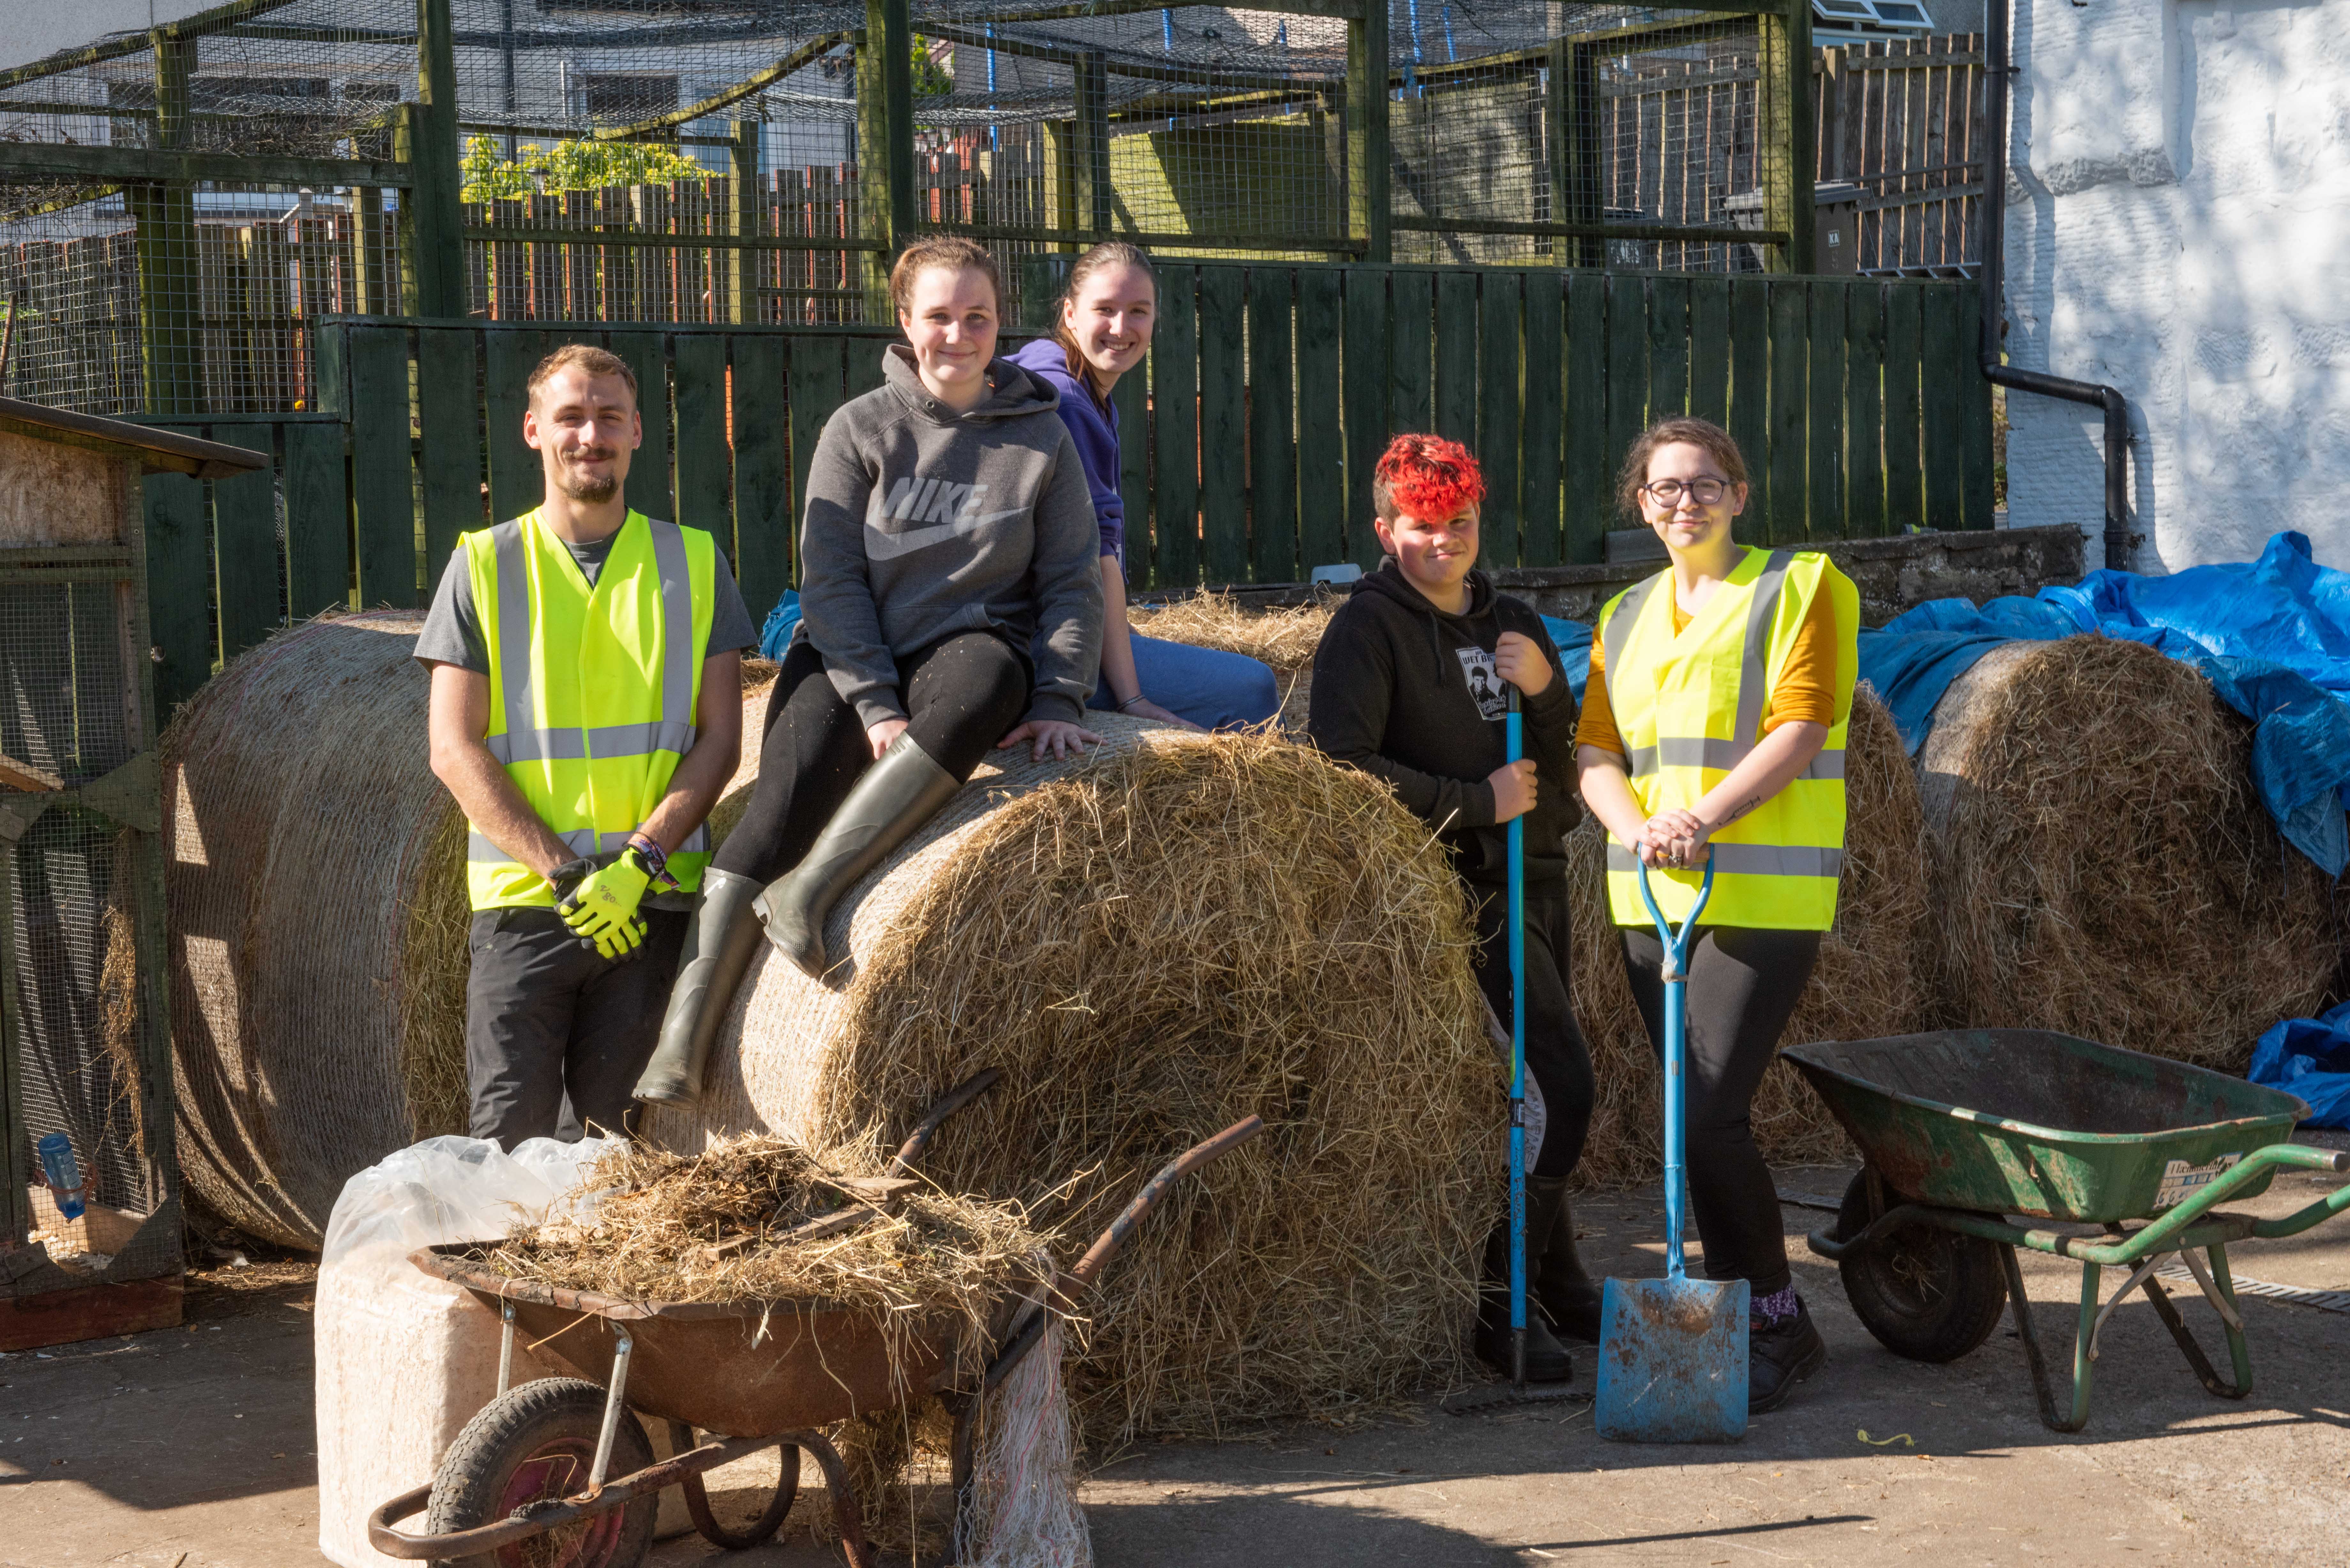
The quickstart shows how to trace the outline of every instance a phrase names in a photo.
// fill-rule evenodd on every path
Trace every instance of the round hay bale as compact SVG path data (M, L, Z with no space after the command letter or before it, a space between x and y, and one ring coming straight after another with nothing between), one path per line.
M1314 658L1336 602L1261 610L1241 607L1230 594L1203 590L1160 606L1129 605L1129 620L1135 630L1159 639L1243 654L1259 659L1274 670L1282 696L1279 716L1283 728L1302 732L1307 718Z
M285 1246L315 1247L348 1176L419 1138L465 1130L468 1097L463 1040L469 919L463 816L428 765L426 717L430 679L412 658L422 614L389 610L312 621L242 655L182 706L162 738L173 1038L181 1165L196 1195L238 1229ZM747 796L747 768L712 818L717 831L738 816ZM764 692L746 701L746 734L758 734Z
M1081 1420L1095 1439L1227 1429L1235 1422L1360 1407L1458 1373L1477 1247L1500 1204L1501 1078L1483 1034L1464 898L1440 852L1384 786L1308 749L1261 735L1191 737L1113 716L1092 715L1117 749L1076 769L1032 766L1023 753L966 792L833 913L827 943L847 958L824 984L763 953L721 1038L698 1106L654 1108L647 1134L681 1148L739 1131L769 1129L814 1147L891 1145L925 1105L979 1067L1002 1066L1003 1084L945 1126L922 1168L948 1189L1020 1199L1063 1231L1066 1264L1167 1158L1247 1115L1263 1116L1268 1133L1182 1185L1127 1245L1087 1305L1092 1324L1071 1376Z
M1836 920L1782 1043L1877 1038L1922 1028L1927 992L1919 975L1929 903L1918 793L1898 729L1873 691L1863 685L1856 694L1846 743L1847 827ZM1577 1019L1591 1044L1599 1098L1577 1180L1591 1189L1622 1188L1654 1178L1660 1167L1660 1094L1656 1057L1624 973L1621 940L1607 909L1604 882L1605 833L1588 818L1568 839L1575 919L1573 986ZM1766 1074L1752 1106L1752 1129L1766 1158L1776 1164L1837 1163L1853 1157L1840 1127L1792 1066L1779 1062Z
M2088 635L2002 646L1945 691L1918 763L1941 929L1935 987L1939 1021L1950 1026L2037 1027L2240 1072L2257 1035L2278 1019L2310 1013L2324 994L2340 954L2326 877L2281 839L2250 780L2251 724L2224 705L2200 673L2142 643Z
M354 1171L421 1137L463 1129L466 1100L463 1044L466 927L463 822L426 762L427 675L411 658L423 618L417 612L379 612L311 622L238 658L184 704L162 737L167 839L167 888L180 1158L188 1183L223 1219L278 1244L316 1247L342 1182Z

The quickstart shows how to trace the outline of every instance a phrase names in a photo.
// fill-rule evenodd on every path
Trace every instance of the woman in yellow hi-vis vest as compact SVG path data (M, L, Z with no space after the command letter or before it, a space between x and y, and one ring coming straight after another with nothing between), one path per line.
M1849 580L1818 553L1739 545L1731 529L1749 495L1743 460L1728 432L1704 421L1676 418L1651 428L1632 446L1621 476L1621 499L1656 531L1671 556L1669 569L1621 593L1601 610L1576 740L1581 794L1607 832L1610 915L1623 930L1627 972L1653 1042L1662 1042L1662 950L1638 889L1638 865L1647 863L1660 908L1676 922L1687 916L1709 858L1716 879L1690 963L1687 1005L1686 1169L1709 1278L1751 1282L1750 1409L1771 1410L1825 1361L1825 1347L1793 1287L1775 1187L1750 1132L1749 1106L1813 969L1822 935L1833 925L1846 821L1843 756L1856 668L1858 595Z

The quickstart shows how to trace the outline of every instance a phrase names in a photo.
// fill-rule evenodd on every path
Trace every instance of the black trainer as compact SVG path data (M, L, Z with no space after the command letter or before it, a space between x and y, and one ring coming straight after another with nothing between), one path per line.
M1795 1314L1783 1317L1756 1317L1750 1325L1750 1415L1764 1413L1779 1407L1788 1399L1796 1385L1816 1372L1827 1360L1826 1345L1799 1298Z

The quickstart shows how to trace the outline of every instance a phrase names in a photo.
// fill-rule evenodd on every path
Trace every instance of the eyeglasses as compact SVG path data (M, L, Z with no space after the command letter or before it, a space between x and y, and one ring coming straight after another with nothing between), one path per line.
M1712 506L1722 500L1727 489L1726 482L1714 479L1700 479L1687 483L1675 479L1664 479L1643 485L1641 489L1660 505L1669 507L1676 506L1687 493L1701 506Z

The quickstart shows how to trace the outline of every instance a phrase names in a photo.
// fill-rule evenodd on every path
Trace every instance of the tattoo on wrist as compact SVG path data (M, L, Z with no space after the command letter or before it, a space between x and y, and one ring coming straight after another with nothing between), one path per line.
M1725 821L1731 822L1735 821L1764 804L1764 797L1758 796L1750 799L1736 808Z

